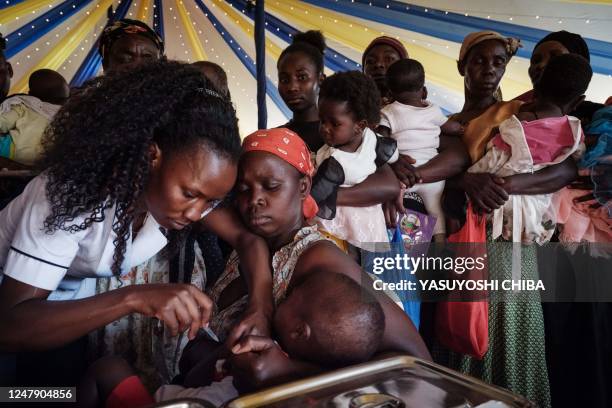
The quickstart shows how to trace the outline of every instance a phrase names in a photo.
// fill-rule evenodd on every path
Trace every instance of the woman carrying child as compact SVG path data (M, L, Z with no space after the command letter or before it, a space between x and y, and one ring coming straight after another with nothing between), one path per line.
M274 302L278 304L286 295L288 290L303 278L318 270L333 271L347 275L357 282L361 282L361 268L329 240L319 233L316 226L310 226L307 221L316 215L317 206L310 193L313 168L308 156L308 150L302 140L293 132L283 128L258 131L244 140L237 189L237 205L242 218L250 230L265 239L272 253ZM221 339L225 337L243 309L246 298L244 290L236 291L235 286L240 284L236 257L232 256L225 272L209 293L217 306L211 322L211 327ZM382 305L386 320L386 324L380 351L400 351L428 359L429 354L409 318L386 296L377 294L376 298Z
M316 31L309 31L294 36L292 44L282 52L278 62L279 93L293 113L293 119L283 126L295 132L305 141L311 152L315 152L325 144L320 133L320 125L318 104L320 87L325 78L324 69L324 59L325 41L321 33ZM350 187L338 188L336 202L337 206L368 207L394 200L399 193L399 185L389 165L382 165L377 168L375 172L360 183Z
M545 353L543 316L539 298L523 302L490 302L489 307L489 349L482 360L454 353L438 353L437 358L441 363L526 396L543 407L550 406L550 398ZM470 33L463 41L458 64L459 71L464 77L466 100L463 110L452 117L465 125L465 133L462 139L471 162L476 162L484 155L487 144L494 134L493 130L502 122L519 112L522 102L497 102L495 94L508 62L517 50L518 42L493 32ZM476 211L489 213L503 205L511 194L544 194L556 191L571 182L576 176L574 160L569 159L531 174L520 174L503 178L487 173L464 173L459 177L458 184L468 197ZM512 247L503 245L490 245L488 249L489 269L502 279L510 279L512 274ZM442 153L417 170L425 180L437 177L443 172L441 163L437 161L446 155L460 157L467 154L459 149L453 149ZM537 263L534 246L522 248L520 265L521 279L537 279ZM449 201L455 205L463 200L464 193L454 194ZM451 215L447 210L447 217L461 215L463 209L455 207ZM490 223L487 227L488 242L492 242Z

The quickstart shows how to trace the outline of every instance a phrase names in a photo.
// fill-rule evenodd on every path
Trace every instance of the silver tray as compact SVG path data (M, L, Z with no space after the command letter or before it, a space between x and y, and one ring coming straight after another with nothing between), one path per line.
M349 367L313 377L270 388L256 393L243 396L226 404L227 408L281 407L356 408L466 408L475 407L482 408L535 407L535 404L520 396L433 363L406 356L398 356Z

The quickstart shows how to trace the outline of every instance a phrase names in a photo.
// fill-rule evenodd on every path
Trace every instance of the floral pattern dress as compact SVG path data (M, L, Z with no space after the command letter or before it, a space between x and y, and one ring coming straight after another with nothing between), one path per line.
M179 372L178 363L183 349L189 340L185 333L172 337L159 320L139 314L133 313L115 321L89 335L89 354L92 361L105 355L118 355L126 359L143 381L146 387L152 392L161 385L169 383ZM119 278L114 277L97 280L96 295L130 285L170 283L170 262L163 253L159 253L144 263L134 268L128 273ZM206 280L206 270L201 250L197 244L194 244L195 260L190 283L203 290Z
M292 241L276 252L272 259L273 281L273 298L276 305L284 299L296 265L299 258L303 252L317 242L324 240L332 242L320 233L316 226L307 226L299 230ZM226 339L231 329L235 325L247 306L249 296L245 295L221 311L215 309L209 326L222 342ZM236 279L240 278L238 254L234 251L230 256L225 270L208 293L216 306L223 291Z

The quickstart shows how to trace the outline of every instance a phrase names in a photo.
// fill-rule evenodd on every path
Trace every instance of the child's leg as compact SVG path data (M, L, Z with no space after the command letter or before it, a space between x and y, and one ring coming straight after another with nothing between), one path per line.
M433 233L434 242L445 242L445 236L446 226L444 212L442 208L442 197L445 181L440 181L433 183L419 184L413 187L411 190L417 192L422 198L428 213L436 217L437 218Z
M77 389L78 407L96 407L100 406L113 407L136 407L150 405L153 401L152 397L144 387L127 362L122 358L115 356L100 358L90 366Z

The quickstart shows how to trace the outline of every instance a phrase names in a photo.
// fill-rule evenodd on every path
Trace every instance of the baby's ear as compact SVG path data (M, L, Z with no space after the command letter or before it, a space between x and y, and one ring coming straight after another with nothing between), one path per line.
M293 330L291 334L292 339L298 341L308 341L311 335L311 329L308 323L304 321L300 321Z
M364 119L362 119L355 124L355 131L357 134L361 134L368 126L368 121Z

